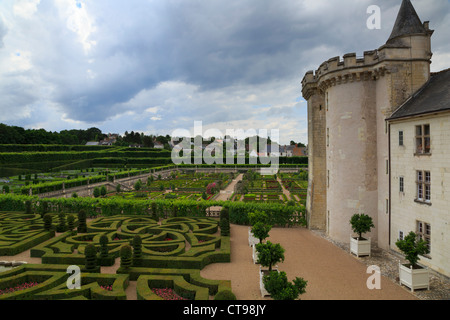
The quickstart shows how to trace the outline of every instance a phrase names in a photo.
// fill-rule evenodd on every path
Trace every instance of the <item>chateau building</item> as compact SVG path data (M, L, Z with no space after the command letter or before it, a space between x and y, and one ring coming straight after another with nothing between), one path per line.
M421 258L421 262L450 277L450 248L449 244L450 220L450 184L450 71L446 70L435 74L430 72L432 31L428 22L422 23L410 0L403 0L391 34L386 43L376 50L364 52L364 58L357 58L355 53L329 59L320 65L316 71L307 72L302 81L302 93L308 104L308 129L309 185L307 203L308 228L325 230L330 237L338 241L349 242L352 232L349 220L354 213L365 213L372 217L375 227L368 236L379 248L397 250L394 242L411 231L426 239L430 247L430 255Z

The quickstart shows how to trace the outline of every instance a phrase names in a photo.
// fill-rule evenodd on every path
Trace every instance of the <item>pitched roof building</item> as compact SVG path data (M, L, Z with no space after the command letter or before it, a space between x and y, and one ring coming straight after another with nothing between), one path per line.
M422 259L423 263L446 275L450 276L450 253L448 249L450 226L448 211L450 204L450 173L450 131L449 93L450 74L448 70L432 74L430 70L431 58L431 37L433 33L428 22L422 23L410 0L403 0L390 36L384 45L375 50L364 52L364 58L357 58L355 53L345 54L342 59L336 56L321 64L317 70L307 72L302 81L302 93L308 104L308 135L309 185L306 209L309 228L324 230L333 239L343 242L349 242L352 232L349 220L356 213L364 213L372 217L375 227L366 237L370 237L374 245L387 250L398 250L395 245L397 239L410 231L414 231L427 240L431 250L430 256Z

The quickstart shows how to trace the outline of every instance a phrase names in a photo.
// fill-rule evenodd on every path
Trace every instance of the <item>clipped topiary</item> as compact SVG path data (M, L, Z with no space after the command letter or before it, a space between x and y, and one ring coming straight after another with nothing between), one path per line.
M358 234L358 240L365 240L362 236L362 234L372 231L370 230L375 227L374 226L374 225L371 217L365 214L355 214L351 217L350 222L353 231Z
M263 279L264 287L274 300L297 300L298 296L306 292L307 281L302 278L296 277L293 282L289 282L285 272L272 271L267 275L265 275Z
M97 261L97 251L96 247L92 244L88 244L85 248L85 266L87 270L95 270L97 266L96 259Z
M221 234L221 236L229 236L230 234L230 228L229 213L229 209L225 207L223 207L220 213L220 218L219 223Z
M69 216L68 214L67 221L67 227L68 231L73 231L75 228L75 218L71 213Z
M66 221L66 217L64 213L62 212L58 213L59 223L57 227L57 232L65 232L67 229Z
M285 250L279 243L274 244L269 241L266 243L260 243L256 244L256 249L258 253L258 259L257 263L261 264L264 267L268 267L268 272L272 271L272 266L279 262L283 262L285 258L284 254Z
M100 244L100 257L103 258L107 258L109 253L108 245L109 241L107 236L106 235L102 235L99 240Z
M25 203L25 208L26 214L33 214L32 209L32 202L30 200L26 200Z
M224 290L220 291L215 295L214 300L226 300L228 301L233 300L237 300L237 299L234 293L233 294L231 290Z
M46 231L50 231L52 228L52 218L51 214L47 213L48 214L45 214L43 218L44 224L44 228Z
M142 257L142 240L140 236L139 235L135 235L132 242L133 248L133 265L135 266L139 266L139 261Z
M121 247L120 254L120 267L123 268L127 269L131 267L132 265L132 250L131 246L127 245L125 245Z
M87 231L86 217L86 213L83 209L79 211L78 216L78 227L77 229L78 233L86 233Z

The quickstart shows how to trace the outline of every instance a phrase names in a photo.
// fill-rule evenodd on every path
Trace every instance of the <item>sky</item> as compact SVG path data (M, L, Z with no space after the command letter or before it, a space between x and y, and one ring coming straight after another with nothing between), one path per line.
M333 57L355 52L360 57L364 51L376 49L385 43L391 32L402 0L127 0L0 0L0 122L10 125L55 131L96 127L107 133L141 132L156 135L171 135L182 130L193 133L194 123L201 121L204 136L226 134L226 130L253 130L258 133L278 134L280 144L287 144L291 141L307 143L307 105L301 94L301 80L307 71L317 69L321 63ZM430 28L435 30L432 40L432 72L450 68L450 0L411 0L422 21L430 21ZM380 8L380 29L368 29L367 20L372 16L366 9L373 4Z

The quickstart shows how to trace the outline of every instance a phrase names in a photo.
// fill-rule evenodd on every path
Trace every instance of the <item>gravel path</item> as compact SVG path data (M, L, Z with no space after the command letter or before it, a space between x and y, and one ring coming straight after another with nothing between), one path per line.
M448 289L445 291L445 283L432 283L431 290L420 290L412 294L408 288L399 286L397 282L386 275L385 267L391 262L389 257L374 252L371 261L355 257L318 233L304 228L273 228L270 233L268 240L274 243L280 243L285 249L285 262L278 264L279 271L285 271L290 281L297 277L302 277L309 282L305 294L299 297L303 300L398 300L443 299L448 298ZM201 271L201 275L206 278L231 280L233 291L239 300L271 300L270 296L263 298L260 293L259 284L259 265L253 263L252 256L252 249L248 244L248 226L231 225L231 263L223 263L208 265ZM367 274L367 266L374 264L369 262L377 262L381 269L381 290L369 290L366 284L368 279L372 274Z

